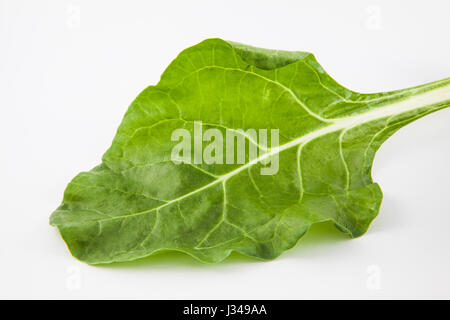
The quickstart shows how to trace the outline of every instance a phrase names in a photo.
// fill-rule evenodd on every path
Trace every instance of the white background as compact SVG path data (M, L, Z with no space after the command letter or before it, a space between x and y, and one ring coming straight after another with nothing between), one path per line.
M373 175L382 188L385 196L379 216L364 237L351 240L329 226L316 227L293 249L272 262L259 262L236 255L219 265L205 265L179 254L158 255L139 262L100 267L89 266L71 257L57 231L48 224L48 216L60 203L65 185L79 172L97 165L110 143L129 103L148 85L156 83L166 66L183 49L209 37L217 37L262 47L313 52L320 63L340 83L356 91L371 92L398 89L450 77L450 1L394 1L390 0L318 1L68 1L34 1L0 0L0 153L0 298L215 298L278 299L315 298L450 298L450 108L428 116L402 129L383 145L376 158Z

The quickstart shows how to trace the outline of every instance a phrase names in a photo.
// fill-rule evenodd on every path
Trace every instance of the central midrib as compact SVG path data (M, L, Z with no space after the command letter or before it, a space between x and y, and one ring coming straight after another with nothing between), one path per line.
M224 175L204 186L191 192L177 198L169 201L159 206L143 211L127 215L122 215L105 219L95 220L99 222L131 217L140 215L155 211L194 195L220 183L224 183L230 178L261 161L285 150L308 142L324 135L344 129L349 129L373 121L388 117L397 115L442 102L448 102L450 106L450 85L445 86L412 96L404 100L358 115L336 119L329 125L304 135L276 148L272 148L271 151Z

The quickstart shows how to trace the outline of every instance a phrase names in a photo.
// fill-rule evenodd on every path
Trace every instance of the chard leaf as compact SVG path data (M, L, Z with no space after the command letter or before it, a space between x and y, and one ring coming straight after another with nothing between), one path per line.
M361 236L378 213L382 197L381 189L371 179L371 169L375 153L382 143L401 127L419 118L450 105L450 78L403 90L371 94L363 94L348 90L337 83L326 73L311 54L303 52L289 52L261 49L216 39L209 39L183 51L166 69L157 85L146 88L132 103L125 115L110 148L104 155L101 164L90 171L78 174L67 186L61 206L51 215L50 223L58 228L73 256L92 265L138 259L163 250L181 251L205 262L220 262L233 251L263 259L272 259L294 246L314 222L332 221L339 229L353 237ZM244 136L248 144L256 144L260 152L256 158L245 157L244 163L228 164L184 163L176 164L172 161L171 152L177 143L170 138L178 127L193 133L199 120L205 128L215 128L222 132L226 130L266 130L279 129L279 146L267 147ZM279 170L273 175L261 174L265 161L278 156Z

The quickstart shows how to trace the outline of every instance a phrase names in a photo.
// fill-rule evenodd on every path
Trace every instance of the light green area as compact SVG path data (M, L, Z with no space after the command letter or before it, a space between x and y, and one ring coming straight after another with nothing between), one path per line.
M376 151L385 140L401 127L421 117L450 105L450 78L417 87L385 93L362 94L351 91L339 85L324 71L311 54L260 49L217 39L209 39L183 51L166 69L157 85L146 88L131 104L118 130L111 147L104 155L100 165L88 172L79 173L67 186L61 206L51 215L50 223L58 228L73 256L92 265L139 259L164 250L183 252L205 262L221 262L234 251L261 259L272 259L294 246L314 223L329 221L335 223L339 229L353 237L361 236L378 213L382 197L381 189L371 179L371 168ZM185 128L193 134L194 121L200 121L212 129L280 129L280 147L269 151L279 156L279 171L274 175L261 175L261 158L241 164L185 164L175 165L170 158L172 148L178 143L170 140L174 129Z

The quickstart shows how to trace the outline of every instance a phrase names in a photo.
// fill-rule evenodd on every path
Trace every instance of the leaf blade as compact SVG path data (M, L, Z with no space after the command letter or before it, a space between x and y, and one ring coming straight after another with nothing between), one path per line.
M233 250L262 259L272 259L293 246L313 223L331 220L342 230L355 237L363 234L378 213L382 197L381 189L372 180L370 172L376 150L396 130L422 116L450 106L450 79L413 88L378 94L359 94L342 87L326 74L310 53L277 53L228 43L219 39L211 39L183 51L164 72L158 85L145 89L130 106L110 148L103 157L103 163L89 173L78 174L66 189L62 205L51 215L50 223L58 227L72 254L81 260L94 264L133 260L164 250L182 251L204 262L220 262ZM193 133L196 120L202 120L207 126L219 129L280 129L280 146L255 159L247 159L243 165L175 165L170 160L170 151L173 147L170 137L173 130L181 127ZM280 157L280 171L274 176L260 176L261 161L274 156Z

